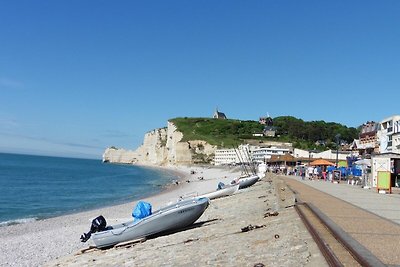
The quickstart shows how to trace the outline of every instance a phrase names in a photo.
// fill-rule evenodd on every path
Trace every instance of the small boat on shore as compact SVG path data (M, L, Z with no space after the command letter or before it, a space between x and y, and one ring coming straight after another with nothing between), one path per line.
M251 175L253 176L250 176L238 179L239 185L239 189L242 189L251 186L256 183L259 179L260 178L256 175Z
M109 227L104 231L93 233L91 237L97 248L109 247L119 243L136 239L168 231L171 231L186 227L194 223L205 211L209 204L209 198L196 198L194 199L184 200L160 209L148 216L137 221L131 221Z
M198 196L198 198L205 197L209 198L210 200L213 199L219 198L232 195L239 189L239 183L231 185L224 185L224 187L215 191L211 192Z

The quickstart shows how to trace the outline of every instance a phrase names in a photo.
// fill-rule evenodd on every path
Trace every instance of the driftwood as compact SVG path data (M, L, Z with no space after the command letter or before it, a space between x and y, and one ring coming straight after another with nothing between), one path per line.
M246 232L256 229L266 227L266 225L250 225L252 224L249 225L245 227L241 228L241 232Z
M98 250L98 248L94 246L90 246L88 247L80 250L74 255L78 255L88 252Z
M136 244L145 242L147 240L144 236L143 238L136 239L124 242L119 243L114 246L114 248L118 249L119 248L127 248L132 246Z
M142 243L146 241L146 238L138 238L140 239L136 239L124 242L119 243L111 247L116 249L123 248L127 248L139 243ZM75 254L75 255L79 255L84 253L96 251L102 249L99 249L95 246L89 246L89 247L82 249Z

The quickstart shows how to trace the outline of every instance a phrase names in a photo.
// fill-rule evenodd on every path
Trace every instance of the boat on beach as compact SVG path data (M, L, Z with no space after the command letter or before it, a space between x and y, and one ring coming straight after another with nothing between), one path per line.
M119 243L145 237L164 232L176 230L186 227L194 223L205 211L209 204L209 198L194 198L196 199L183 200L174 204L164 207L154 212L150 215L139 220L134 220L109 227L104 231L93 233L91 237L97 248L103 248L112 246Z
M242 189L251 186L256 183L259 179L260 178L256 175L251 175L251 176L240 178L238 179L239 185L239 189Z
M210 200L213 199L219 198L232 195L239 189L239 183L231 185L224 185L224 187L215 191L204 194L197 197L197 198L206 197L210 199Z

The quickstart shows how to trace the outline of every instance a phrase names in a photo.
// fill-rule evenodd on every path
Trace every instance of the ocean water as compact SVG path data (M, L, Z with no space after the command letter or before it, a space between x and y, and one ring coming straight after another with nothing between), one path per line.
M164 185L171 183L177 177L173 174L156 169L125 165L106 164L98 160L22 155L0 153L0 226L26 222L101 207L122 203L141 198L160 192Z

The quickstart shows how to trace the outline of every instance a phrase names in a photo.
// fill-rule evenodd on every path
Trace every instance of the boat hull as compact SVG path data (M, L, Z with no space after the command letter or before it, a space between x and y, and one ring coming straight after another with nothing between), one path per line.
M247 177L239 179L239 189L241 189L251 186L256 183L259 179L259 177L255 175L253 176Z
M237 185L228 186L225 188L208 193L198 196L199 198L204 197L211 199L209 200L214 199L227 196L233 195L239 188L239 184L235 184Z
M110 247L118 243L145 237L167 231L172 231L191 225L202 215L209 204L209 198L201 198L199 199L194 199L182 201L166 207L154 212L153 214L136 222L132 221L125 223L113 226L113 229L101 232L95 233L91 236L93 241L98 248Z

